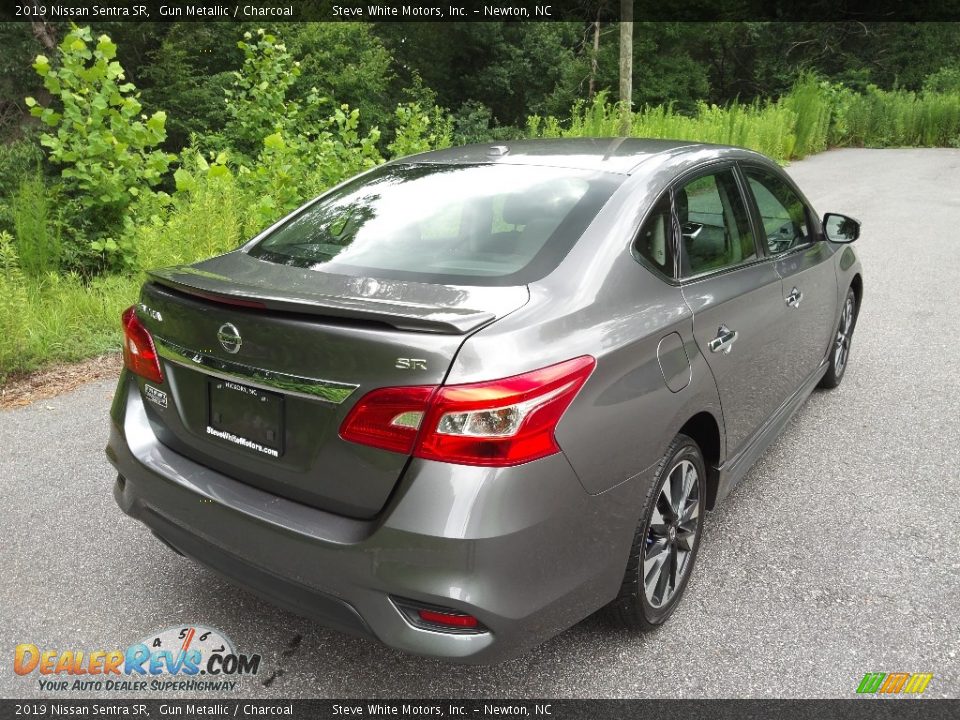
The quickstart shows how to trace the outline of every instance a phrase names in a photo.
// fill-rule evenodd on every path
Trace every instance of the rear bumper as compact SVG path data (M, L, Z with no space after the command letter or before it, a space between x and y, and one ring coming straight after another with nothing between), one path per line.
M474 663L496 663L522 653L589 615L615 596L620 584L643 494L652 478L646 472L601 495L587 495L562 453L518 468L498 469L457 466L414 460L384 511L374 520L354 520L281 498L235 480L192 461L158 442L148 423L137 386L124 371L115 397L107 455L120 474L113 493L119 506L176 549L271 602L339 630L376 639L403 651ZM425 630L411 625L393 603L390 596L460 610L476 616L488 631L477 634L458 634Z

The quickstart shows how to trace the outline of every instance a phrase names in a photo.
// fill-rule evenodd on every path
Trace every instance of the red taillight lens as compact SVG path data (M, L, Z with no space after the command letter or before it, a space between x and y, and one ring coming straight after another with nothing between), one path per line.
M137 317L134 305L122 313L122 323L124 334L123 356L125 366L133 373L159 384L163 382L162 372L152 337Z
M441 387L433 401L424 424L424 431L414 453L417 457L461 464L501 466L517 465L550 455L560 451L553 433L564 412L595 367L594 357L584 356L524 374L490 382Z
M419 609L417 613L420 619L427 623L454 628L478 628L479 622L474 616L466 614L447 612L443 612L426 609Z
M477 634L489 632L476 616L455 609L434 605L425 605L416 601L399 598L392 598L395 605L406 618L409 623L418 628L455 634Z
M384 388L372 391L363 397L352 409L342 424L340 434L343 439L405 454L411 453L430 398L435 391L435 386L411 386L407 387Z
M460 464L492 466L517 465L550 455L560 451L553 433L561 417L595 367L594 357L584 356L520 375L488 382L438 387L424 386L375 390L362 398L344 421L340 435L345 439L399 452L410 453L420 458Z

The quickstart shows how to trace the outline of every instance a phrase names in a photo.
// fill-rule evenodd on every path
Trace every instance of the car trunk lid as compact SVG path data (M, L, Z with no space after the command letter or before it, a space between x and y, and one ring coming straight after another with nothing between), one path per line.
M467 287L338 275L264 262L238 251L199 264L153 271L143 290L138 315L153 337L162 360L163 384L151 391L140 381L152 427L161 441L198 462L283 497L355 517L372 517L382 508L407 464L405 455L348 442L339 437L340 424L353 405L366 393L378 387L441 384L459 347L471 332L522 306L529 299L526 287ZM155 389L170 398L161 403Z

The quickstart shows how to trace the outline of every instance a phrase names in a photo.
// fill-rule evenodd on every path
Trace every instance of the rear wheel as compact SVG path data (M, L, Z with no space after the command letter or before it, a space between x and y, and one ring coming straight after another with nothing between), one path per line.
M836 388L842 380L849 362L852 339L857 314L856 295L851 287L847 294L831 349L828 369L820 383L821 388Z
M606 609L606 614L619 625L646 631L664 623L680 601L695 563L703 527L706 472L702 454L697 444L690 437L680 434L672 441L664 456L636 531L620 594Z

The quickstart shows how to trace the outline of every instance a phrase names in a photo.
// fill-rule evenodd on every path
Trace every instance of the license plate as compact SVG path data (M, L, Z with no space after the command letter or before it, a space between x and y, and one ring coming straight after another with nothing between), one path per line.
M280 395L226 380L210 380L208 384L209 408L207 435L261 455L277 458L283 453L284 398Z

